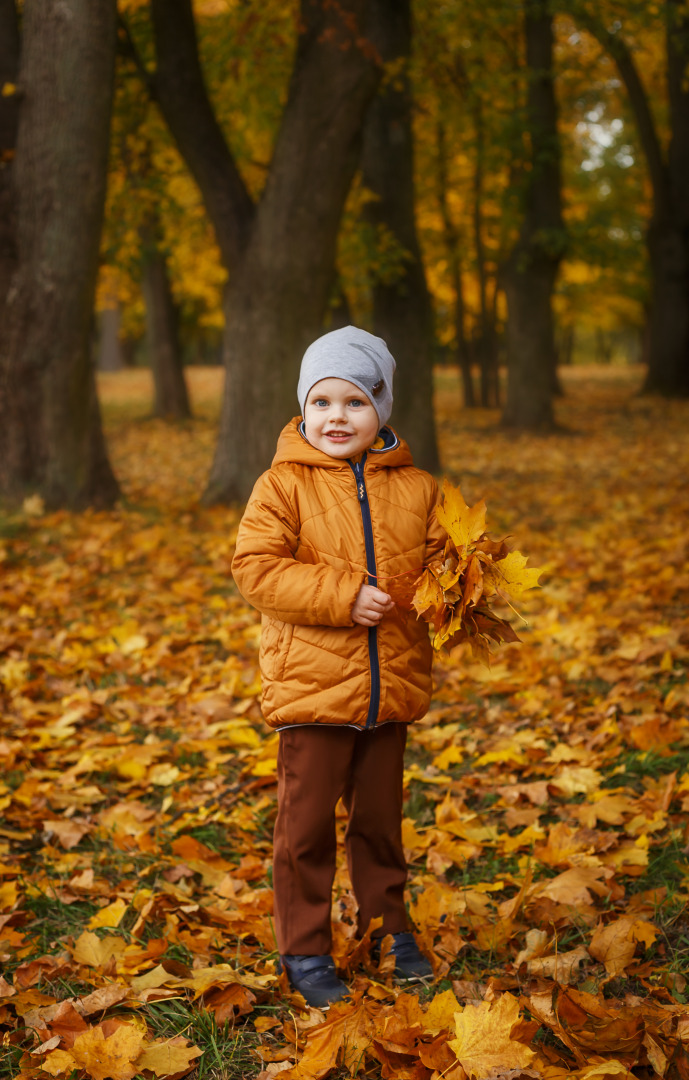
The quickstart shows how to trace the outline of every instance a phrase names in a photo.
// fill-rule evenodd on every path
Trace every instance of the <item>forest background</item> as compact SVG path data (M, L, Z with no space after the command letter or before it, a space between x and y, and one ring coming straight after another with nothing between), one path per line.
M689 8L684 1L436 3L400 0L198 0L47 0L43 4L0 0L0 752L0 1013L3 1076L262 1076L528 1077L689 1076L686 903L687 715L687 510L689 354ZM488 498L490 527L543 566L542 588L507 616L523 638L482 668L461 645L439 659L433 708L411 736L405 826L412 919L438 979L415 995L402 992L355 938L347 867L338 869L334 955L355 986L354 1000L327 1015L304 1009L277 975L270 915L270 852L276 744L260 721L256 618L234 590L229 569L240 508L293 411L300 353L320 331L352 322L382 334L399 362L394 419L422 465L461 484L468 501Z

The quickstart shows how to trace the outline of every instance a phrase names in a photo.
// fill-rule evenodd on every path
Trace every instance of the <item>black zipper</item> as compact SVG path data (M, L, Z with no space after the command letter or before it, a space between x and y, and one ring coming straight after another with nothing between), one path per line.
M377 586L377 573L371 515L364 475L366 456L365 452L359 463L349 462L355 476L363 527L367 569L369 577L368 584ZM380 671L377 638L377 626L368 627L368 647L371 682L369 708L364 729L370 729L375 726L380 704Z

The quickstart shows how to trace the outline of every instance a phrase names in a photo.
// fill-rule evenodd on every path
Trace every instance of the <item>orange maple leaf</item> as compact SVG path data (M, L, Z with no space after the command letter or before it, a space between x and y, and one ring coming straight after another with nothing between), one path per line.
M419 577L412 604L418 615L433 625L435 631L433 643L435 649L450 648L464 641L468 641L475 656L484 663L489 661L491 643L515 642L520 640L511 625L490 608L488 599L496 595L509 602L508 597L520 598L525 591L537 585L541 571L526 567L526 557L517 551L509 552L506 541L493 541L484 533L486 509L483 499L470 509L466 504L459 488L455 488L446 480L443 486L443 500L437 510L438 521L448 534L442 562L427 567Z

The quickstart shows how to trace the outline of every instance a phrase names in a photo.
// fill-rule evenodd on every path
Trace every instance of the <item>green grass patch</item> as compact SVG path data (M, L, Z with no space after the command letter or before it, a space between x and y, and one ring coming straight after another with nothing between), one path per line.
M71 936L79 936L86 926L89 920L99 909L97 905L87 901L78 901L72 904L64 904L58 899L43 892L28 892L23 908L33 916L25 926L25 932L35 946L36 955L47 955L61 950L65 939Z
M230 1020L218 1025L213 1013L199 1009L181 999L150 1003L144 1013L147 1023L155 1037L165 1039L180 1035L188 1039L203 1052L197 1062L198 1080L244 1080L260 1071L259 1060L253 1052L260 1042L259 1036L248 1027L234 1025Z

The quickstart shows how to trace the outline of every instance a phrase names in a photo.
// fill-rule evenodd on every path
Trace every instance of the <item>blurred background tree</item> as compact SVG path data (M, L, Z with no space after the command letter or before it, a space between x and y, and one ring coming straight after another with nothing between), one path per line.
M21 59L17 88L5 82L2 95L21 95L15 154L12 158L10 226L14 265L4 299L2 351L0 355L0 491L11 496L36 488L50 505L79 506L110 503L119 494L103 440L91 353L93 313L106 184L109 119L113 93L116 38L116 0L48 0L42 5L27 5L22 14Z

